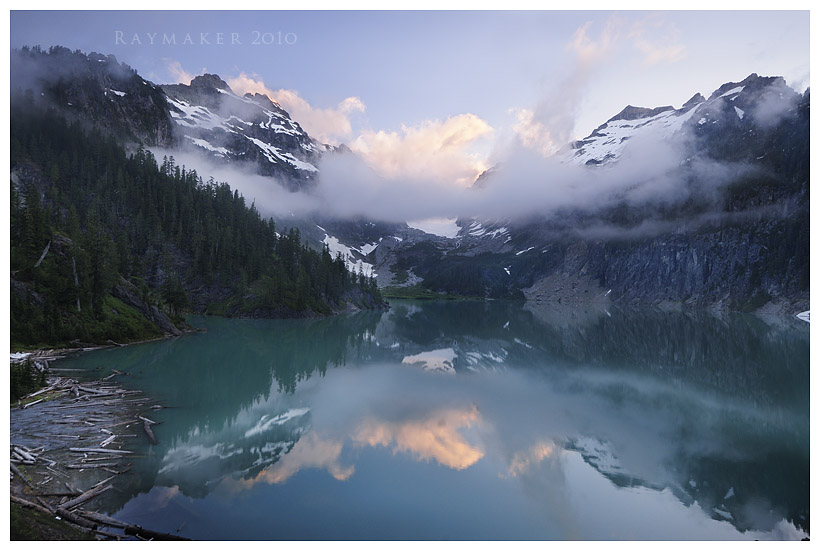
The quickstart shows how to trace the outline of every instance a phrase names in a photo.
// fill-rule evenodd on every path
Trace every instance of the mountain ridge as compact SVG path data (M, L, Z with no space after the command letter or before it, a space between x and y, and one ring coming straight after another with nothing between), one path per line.
M685 192L678 202L634 205L615 195L604 208L580 207L525 220L459 219L460 231L455 239L431 236L402 224L383 225L334 219L331 214L298 222L317 250L329 244L353 266L368 266L381 286L420 284L433 291L488 297L530 297L534 300L582 300L572 288L610 300L657 303L719 304L730 309L755 309L770 302L808 305L808 137L809 89L802 95L789 88L781 77L761 77L754 72L740 82L725 82L706 98L697 92L678 109L671 106L647 108L628 105L589 135L558 153L562 162L578 166L593 184L602 167L617 167L625 150L640 137L646 141L676 139L683 154L680 165L672 168ZM149 90L168 115L153 126L164 130L147 136L156 143L168 143L167 126L171 126L171 146L204 154L227 163L250 163L262 174L273 178L290 190L310 189L319 175L316 164L322 155L341 149L317 143L275 101L261 94L236 95L221 77L211 74L197 76L189 85L153 85L120 66L117 83L132 78L129 90L115 88L97 78L98 98L117 106L137 85ZM479 193L504 177L505 165L498 165L480 175L473 186ZM90 53L85 62L103 67L116 62L113 58ZM702 167L725 167L725 175L711 182ZM118 126L128 127L136 110L114 112L127 120ZM794 250L783 254L782 236L796 241ZM134 129L131 136L145 136Z

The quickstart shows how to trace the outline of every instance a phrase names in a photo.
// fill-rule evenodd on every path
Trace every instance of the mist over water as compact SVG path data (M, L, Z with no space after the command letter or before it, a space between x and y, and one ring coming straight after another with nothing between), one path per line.
M101 499L106 512L124 520L200 539L797 539L809 531L808 487L809 465L808 325L803 322L772 324L751 316L592 309L533 309L505 302L421 303L396 301L387 313L370 312L321 320L238 320L191 318L208 332L173 340L97 352L65 360L60 367L86 367L98 378L117 368L130 374L122 380L173 407L156 412L158 446L134 438L132 447L139 453L129 485Z

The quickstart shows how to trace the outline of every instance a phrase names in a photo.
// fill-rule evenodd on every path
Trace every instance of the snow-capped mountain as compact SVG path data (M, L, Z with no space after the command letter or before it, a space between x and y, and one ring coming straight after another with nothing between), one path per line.
M572 144L572 148L567 155L572 163L588 165L598 165L617 160L631 139L638 135L653 133L662 137L668 137L680 131L685 122L694 115L703 101L701 94L697 94L679 109L674 109L671 105L652 109L629 106L597 128L587 137Z
M759 133L767 127L773 114L797 105L800 95L789 87L781 77L762 77L752 74L742 81L726 83L713 92L707 100L698 92L679 109L669 106L650 108L627 106L622 111L594 130L589 136L572 144L570 149L564 154L569 162L586 165L599 165L618 160L630 141L642 136L650 136L654 139L669 140L679 135L693 140L693 154L707 148L705 138L711 135L723 140L742 133L754 134L756 127Z
M47 52L35 48L12 52L12 90L35 90L33 101L44 102L70 118L100 127L125 141L172 149L179 148L197 152L215 161L249 163L253 171L272 177L279 183L292 190L309 186L318 174L317 164L322 155L347 148L323 144L314 139L275 101L262 94L237 95L218 75L207 74L195 77L189 85L180 84L158 85L143 78L127 65L118 62L115 57L95 53L87 54L55 46Z
M218 75L206 74L194 78L189 85L178 84L160 86L167 96L170 115L175 124L180 146L195 149L209 156L228 161L253 162L259 174L276 177L290 189L299 189L318 175L317 164L322 154L335 150L335 147L319 143L308 135L296 121L276 102L263 94L247 94L239 97Z
M623 199L631 188L628 180L610 197L595 204L522 219L458 219L459 233L452 239L438 238L435 246L422 250L416 242L398 246L391 253L392 264L379 267L378 275L406 272L422 279L426 288L501 297L521 293L532 300L565 302L614 301L669 301L716 304L741 309L756 309L770 302L797 308L808 304L808 229L809 91L799 95L779 77L761 77L754 73L740 82L728 82L706 97L697 93L679 109L671 106L648 108L628 106L585 138L557 153L556 160L587 175L583 184L594 187L602 177L622 166L627 151L635 173L641 166L641 143L665 142L671 145L673 163L666 162L663 177L676 184L675 192L642 203ZM500 182L507 166L499 165L482 174L474 185L480 191Z
M728 82L713 92L707 100L698 92L679 108L668 106L650 108L627 106L584 139L574 142L557 154L562 162L589 168L612 165L618 162L627 148L641 139L671 142L677 140L686 153L684 163L696 158L747 163L769 171L766 155L777 138L773 128L778 120L796 117L801 104L806 102L779 77L763 77L753 74L740 82ZM522 225L512 220L465 219L457 221L461 228L458 235L464 245L483 251L489 248L498 251L511 249L503 246L513 241L513 231ZM474 185L480 188L493 185L493 178L504 171L504 166L496 166L481 174Z
M624 198L630 182L596 204L519 220L460 219L444 237L402 224L381 224L366 220L283 220L283 227L299 227L302 237L316 248L327 246L344 257L350 269L376 275L379 285L423 285L430 290L491 297L530 296L546 300L625 300L710 302L751 309L779 299L808 310L809 91L799 95L780 78L752 75L739 82L727 82L707 97L697 94L679 108L668 106L649 108L628 106L585 138L567 146L556 158L568 168L582 171L584 186L597 186L598 178L630 160L639 174L641 149L629 145L657 141L674 143L680 161L666 167L676 185L657 201L631 202ZM83 124L94 125L127 142L195 151L217 162L250 164L254 170L293 190L308 187L319 177L319 159L337 149L313 140L297 122L272 99L259 94L239 96L217 75L201 75L187 85L155 85L110 56L80 53L58 48L45 52L36 49L12 52L12 92L30 90L32 98ZM486 171L475 183L478 192L504 179L504 164Z

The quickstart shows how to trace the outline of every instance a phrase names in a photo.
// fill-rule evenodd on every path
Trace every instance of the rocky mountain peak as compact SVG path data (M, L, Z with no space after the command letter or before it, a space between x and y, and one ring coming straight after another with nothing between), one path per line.
M251 93L249 92L244 95L245 98L250 99L255 101L264 107L271 108L281 108L280 104L265 94L257 93Z
M729 82L724 84L714 91L709 98L710 100L722 96L733 89L742 87L745 92L754 92L775 84L785 87L787 82L781 77L761 77L756 73L752 73L742 81L738 82Z
M610 122L618 120L633 120L651 117L666 111L674 110L673 106L664 106L653 108L636 107L628 104L623 110L606 122Z
M228 84L217 75L215 74L204 74L195 77L190 83L190 87L197 90L206 89L220 89L232 92Z
M703 95L697 92L695 95L682 105L682 110L688 110L700 103L706 101Z

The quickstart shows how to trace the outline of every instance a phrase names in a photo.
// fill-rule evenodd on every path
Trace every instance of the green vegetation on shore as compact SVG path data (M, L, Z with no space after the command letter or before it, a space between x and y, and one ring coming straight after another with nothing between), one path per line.
M77 528L63 521L54 518L39 511L23 507L15 503L10 503L10 541L93 541L97 540L92 534L84 532Z
M374 307L383 303L373 280L348 272L342 257L332 258L328 250L318 251L307 248L296 228L280 235L272 218L266 219L226 183L204 181L196 172L177 165L172 157L158 163L150 152L140 147L129 155L124 147L99 130L66 121L56 112L35 103L31 93L12 99L11 118L11 345L16 347L76 343L132 342L162 335L184 311L204 311L207 304L230 303L234 308L223 313L234 315L324 315L340 309L351 294L361 306Z
M479 297L456 294L431 291L419 284L409 286L387 286L380 289L381 295L386 299L401 299L424 300L455 300L459 301L466 300L483 300L483 297Z
M21 397L36 391L45 385L46 373L38 371L30 360L12 363L10 363L10 398L13 403Z

